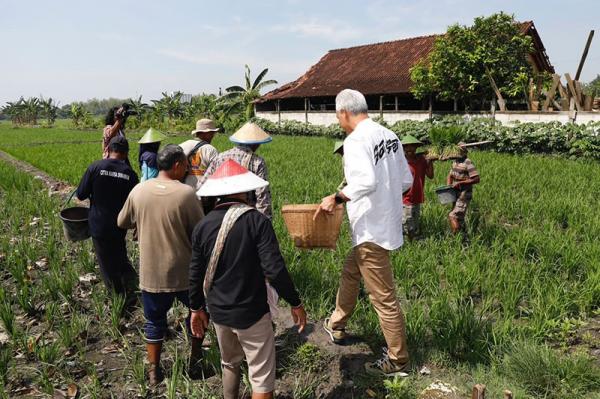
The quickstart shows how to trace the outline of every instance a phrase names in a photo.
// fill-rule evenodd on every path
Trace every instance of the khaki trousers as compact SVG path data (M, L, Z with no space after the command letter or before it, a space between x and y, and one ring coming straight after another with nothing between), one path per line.
M378 316L381 328L387 344L389 357L393 362L404 363L408 362L408 352L407 348L404 316L396 296L395 287L389 255L389 251L373 243L363 243L353 248L346 259L342 272L336 300L336 308L331 317L331 328L336 329L344 329L355 308L359 292L361 278L363 279L371 302Z
M260 393L266 393L274 391L275 387L276 368L274 332L270 314L268 313L253 325L246 329L237 329L214 323L217 338L221 354L223 393L225 399L239 398L239 387L241 375L240 367L244 357L247 361L249 378L253 392Z

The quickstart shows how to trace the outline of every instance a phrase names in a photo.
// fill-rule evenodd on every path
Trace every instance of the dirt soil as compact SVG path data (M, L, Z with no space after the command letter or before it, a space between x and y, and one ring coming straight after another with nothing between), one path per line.
M0 151L0 159L5 161L11 164L15 167L34 176L34 178L40 180L48 189L50 195L59 195L63 197L70 194L74 189L74 187L65 182L64 182L53 177L38 169L30 164L15 158L4 151Z
M325 398L355 398L363 396L365 387L356 383L364 377L364 363L375 358L368 345L359 339L350 339L347 345L341 346L333 344L324 330L322 321L309 322L303 334L298 334L294 326L289 309L282 307L275 319L278 372L276 397L281 398L298 398L298 392L303 392L302 397ZM121 343L106 335L96 321L81 339L84 343L85 353L82 358L76 353L63 353L65 364L80 390L91 382L90 370L82 362L94 364L95 372L102 385L103 392L114 397L137 397L135 385L130 375L128 353L132 350L144 352L144 344L140 331L144 321L142 309L138 306L124 323L121 333L127 338L130 347L123 347ZM36 366L28 353L19 353L15 359L17 367L23 370L18 381L12 381L9 387L11 397L48 397L38 390L34 379ZM74 187L49 175L29 164L0 151L0 159L8 162L21 170L31 174L48 188L48 195L56 195L65 198L73 191ZM41 314L33 317L17 316L18 323L28 326L30 335L38 339L54 341L57 337L55 332L44 330L44 324L40 322ZM83 307L93 312L90 295L95 285L102 284L98 275L90 281L81 278L74 295ZM308 366L289 360L295 355L295 351L304 344L317 348L319 360ZM181 331L177 331L175 319L171 317L166 345L182 344ZM169 375L172 364L172 349L167 346L164 350L162 362L165 374ZM206 381L211 390L220 391L220 376L213 376ZM159 397L165 394L164 387L160 387L146 397ZM66 386L56 387L55 397L65 397ZM42 273L47 265L41 263L40 270L30 271ZM64 316L68 317L68 309L62 307ZM7 271L2 280L11 280ZM189 348L181 348L185 357ZM0 328L0 336L8 337Z

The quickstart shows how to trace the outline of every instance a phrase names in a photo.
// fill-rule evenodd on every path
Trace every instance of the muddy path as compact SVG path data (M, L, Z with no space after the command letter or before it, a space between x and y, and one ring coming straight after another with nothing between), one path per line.
M48 189L50 195L59 195L63 197L70 194L75 188L67 183L57 179L26 162L20 160L5 152L0 150L0 159L12 165L19 170L31 174L36 179L42 182Z

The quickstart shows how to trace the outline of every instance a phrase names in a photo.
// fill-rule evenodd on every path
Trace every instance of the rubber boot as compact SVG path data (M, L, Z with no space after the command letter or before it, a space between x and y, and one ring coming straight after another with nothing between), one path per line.
M147 353L147 359L149 363L148 378L149 386L153 387L157 385L162 381L164 377L160 363L160 358L162 346L162 342L157 343L146 343Z
M187 372L190 379L194 380L203 378L207 378L215 374L210 372L210 370L205 369L203 362L203 350L202 348L203 338L191 337L191 349Z

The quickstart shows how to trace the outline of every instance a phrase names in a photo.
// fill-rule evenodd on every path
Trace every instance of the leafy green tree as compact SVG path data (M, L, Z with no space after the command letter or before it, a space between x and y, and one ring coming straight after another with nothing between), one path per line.
M268 72L268 67L262 70L253 82L251 79L251 72L249 67L245 64L245 86L233 86L226 88L226 93L223 97L223 101L226 103L230 100L228 109L232 110L238 107L242 107L244 110L246 119L251 119L254 115L254 101L261 97L261 90L270 85L277 84L277 81L273 80L263 80Z
M600 96L600 74L598 74L594 79L589 82L585 84L583 89L585 94L588 95Z
M514 96L523 90L523 80L532 76L533 72L528 62L527 56L533 49L530 37L521 33L519 26L512 15L498 13L490 16L475 18L473 26L451 25L445 35L439 37L427 59L416 64L411 70L411 77L414 83L412 91L417 98L424 98L434 91L441 100L461 100L466 103L475 98L490 98L495 95L490 82L490 75L503 95Z

